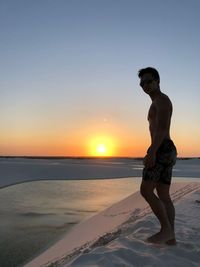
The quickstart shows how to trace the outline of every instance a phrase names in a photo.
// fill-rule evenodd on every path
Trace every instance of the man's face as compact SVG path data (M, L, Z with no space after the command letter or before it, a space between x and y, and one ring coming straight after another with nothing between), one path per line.
M140 85L145 93L146 93L150 95L155 92L155 91L159 89L159 81L155 79L151 73L147 73L143 75L140 80Z

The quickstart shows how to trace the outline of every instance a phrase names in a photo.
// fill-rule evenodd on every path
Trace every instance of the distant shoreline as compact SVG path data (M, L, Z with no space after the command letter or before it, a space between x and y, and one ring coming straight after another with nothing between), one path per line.
M142 157L112 157L106 156L104 157L100 156L102 157L94 156L0 156L0 158L17 158L40 159L134 159L141 160L144 158Z
M98 159L99 160L112 159L117 160L121 159L136 160L143 160L143 157L119 157L111 157L107 156L103 157L93 156L14 156L10 155L12 156L0 156L0 160L2 158L16 158L33 159L47 159L51 160L58 159L77 159L81 160L88 159L94 160ZM187 160L196 159L200 159L200 157L179 157L176 159L181 160Z

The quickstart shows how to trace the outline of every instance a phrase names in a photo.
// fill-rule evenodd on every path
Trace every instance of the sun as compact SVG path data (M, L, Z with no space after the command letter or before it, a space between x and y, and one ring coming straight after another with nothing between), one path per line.
M99 144L98 146L97 144L96 151L97 153L103 155L105 155L107 151L106 145L104 144Z
M92 138L90 141L90 155L93 156L113 156L114 152L114 142L111 138L105 137L95 137L97 138Z

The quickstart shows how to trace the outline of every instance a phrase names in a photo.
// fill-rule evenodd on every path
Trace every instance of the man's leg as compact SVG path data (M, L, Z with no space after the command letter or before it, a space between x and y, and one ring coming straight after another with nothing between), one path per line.
M141 194L149 204L152 210L158 219L161 225L161 229L160 232L154 235L148 239L148 241L158 243L165 243L169 240L174 238L174 233L173 231L170 223L168 217L165 207L162 201L154 194L154 190L157 186L157 183L152 181L148 181L142 180L141 186L140 190Z
M163 183L158 183L156 187L156 190L159 198L162 202L164 204L165 208L168 218L169 221L171 225L171 227L174 233L174 231L175 211L175 209L172 201L170 195L170 185L162 184ZM175 237L174 240L172 240L171 244L175 244L176 242Z

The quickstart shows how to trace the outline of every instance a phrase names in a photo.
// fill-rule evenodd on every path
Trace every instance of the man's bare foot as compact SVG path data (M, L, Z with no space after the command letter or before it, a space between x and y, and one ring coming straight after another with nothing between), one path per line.
M154 234L151 236L147 238L147 242L148 242L152 243L155 238L161 233L159 232L155 234Z
M151 236L146 240L151 243L164 244L172 245L172 242L174 246L176 242L174 233L171 231L161 231Z
M164 243L168 244L166 245L172 246L176 245L176 239L174 238L172 239L171 239Z

